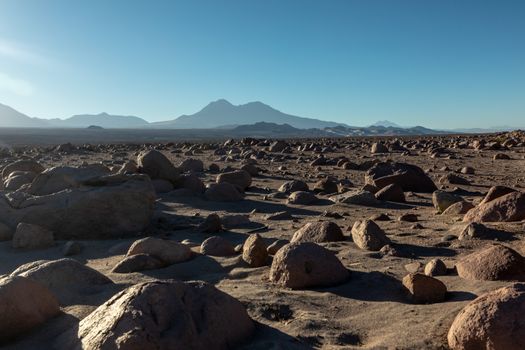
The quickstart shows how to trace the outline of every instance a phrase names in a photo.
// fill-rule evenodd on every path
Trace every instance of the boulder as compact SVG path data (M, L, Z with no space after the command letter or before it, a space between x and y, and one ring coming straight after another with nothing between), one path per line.
M64 244L64 245L62 249L62 254L65 256L70 256L79 254L84 248L84 244L80 242L76 241L69 241Z
M50 247L54 245L54 241L53 232L37 225L35 225L24 223L19 223L13 237L12 244L13 248L31 249L46 248Z
M204 170L204 165L202 161L198 159L188 158L187 158L179 164L179 169L183 171L184 172L203 172Z
M462 258L456 263L456 268L459 276L464 279L473 280L493 281L498 280L512 280L521 281L525 280L525 262L523 257L518 253L512 249L502 245L496 244L485 247Z
M480 204L468 212L464 217L463 221L468 222L505 222L520 221L525 219L525 193L519 192L512 192L487 202Z
M0 277L0 344L25 333L44 323L44 322L60 313L60 309L58 301L49 289L41 284L28 278L16 276L17 277Z
M470 185L470 181L464 178L453 173L449 173L445 175L444 175L439 179L439 183L444 184L467 185L466 186Z
M518 350L525 349L525 320L523 316L525 312L525 285L520 283L501 288L482 295L471 302L460 311L454 320L448 332L448 344L452 350L476 350L480 349L503 350Z
M406 202L404 192L402 187L394 183L394 184L389 185L384 187L375 193L375 197L379 200L402 203Z
M164 264L169 265L186 261L192 258L193 255L191 249L186 245L173 241L150 237L148 237L136 241L131 245L126 255L129 256L139 254L148 254L162 261Z
M112 272L117 273L127 273L136 272L161 268L165 266L164 262L157 258L148 254L134 254L136 255L127 256L116 265L112 270Z
M10 174L16 171L26 172L30 172L38 174L44 171L46 169L42 165L37 162L33 160L20 160L9 164L3 168L2 173L2 177L4 180L8 178Z
M314 184L313 191L317 193L331 194L339 192L338 191L338 184L333 180L329 178L324 179L320 180Z
M439 276L446 275L447 273L447 268L445 264L441 259L436 258L431 260L425 265L424 271L425 275L430 276Z
M434 206L439 213L443 213L447 208L456 203L464 201L462 197L445 191L438 190L438 191L433 192L432 199Z
M342 264L335 254L327 249L311 242L297 242L288 244L284 246L276 252L271 266L269 278L271 282L286 288L297 289L302 289L310 287L320 287L336 285L345 282L348 278L350 273Z
M30 184L34 179L36 175L35 173L29 172L21 172L17 171L12 173L11 173L7 179L5 180L4 185L5 190L10 191L15 191L19 189L23 186L27 184Z
M298 180L294 180L286 182L279 187L278 191L281 192L286 193L290 193L298 191L309 191L309 187L308 186L305 182Z
M336 223L328 221L324 221L320 222L311 222L306 224L301 228L295 232L291 240L292 243L299 242L311 242L318 243L327 242L344 241L345 238L341 229Z
M493 231L481 223L473 222L468 224L463 228L458 237L459 241L460 240L481 239L490 238Z
M285 148L286 150L287 146L286 142L281 140L276 140L278 141L274 141L270 146L268 150L271 152L282 152Z
M356 221L353 226L351 231L353 240L356 245L361 249L373 251L378 251L384 246L390 243L390 239L386 236L384 232L374 221L370 220L365 220L361 221Z
M208 233L214 233L219 232L223 230L222 225L221 219L218 214L213 213L208 215L204 221L199 225L199 229L201 232Z
M387 147L381 143L377 143L377 142L372 144L370 151L372 154L385 153L389 153L389 151Z
M240 169L245 171L249 173L252 177L255 177L259 175L259 168L254 164L243 164Z
M289 243L289 241L281 239L279 239L275 241L270 245L268 246L267 251L269 255L275 255L279 249L280 249L284 246Z
M372 206L376 205L379 203L374 194L368 191L364 190L352 190L341 194L330 197L329 198L332 202L336 203L355 204L355 205Z
M9 219L15 225L21 222L38 225L54 232L55 238L59 239L98 238L113 238L140 232L148 226L152 217L156 198L154 190L148 177L143 175L112 175L94 180L77 189L69 189L56 193L40 196L29 196L22 198L19 202L11 201L10 205L16 207Z
M204 282L181 282L168 280L142 283L133 286L117 294L86 317L79 324L78 329L73 329L59 338L55 344L55 348L70 349L109 350L148 349L189 349L202 350L211 349L224 350L229 349L248 339L254 331L254 324L241 303L227 294Z
M1 222L0 223L0 242L2 241L6 241L11 240L14 234L13 230L8 226L5 224Z
M37 196L43 196L62 191L66 189L77 188L87 181L96 179L110 174L110 169L101 164L93 164L77 168L65 166L55 167L47 169L38 175L37 176L26 191L28 193Z
M223 173L218 175L215 182L219 184L224 183L228 183L233 185L242 191L246 190L250 186L252 182L251 175L247 172L243 170L239 170L230 172Z
M206 255L217 256L230 256L236 254L234 245L226 239L222 237L216 236L212 236L203 241L200 248L201 253Z
M447 290L446 286L442 282L435 278L419 273L410 273L404 277L402 283L410 295L413 302L419 304L425 304L436 303L444 301L446 296Z
M190 190L192 193L197 194L203 194L206 189L206 187L202 181L198 176L193 173L189 173L191 174L185 174L181 176L178 182L179 187L185 189Z
M140 153L137 158L137 164L141 173L149 175L151 179L163 179L172 182L176 182L178 179L180 174L180 170L174 166L171 162L165 155L160 152L156 150L148 150Z
M288 203L291 204L304 205L308 205L318 201L318 198L313 193L304 191L295 191L290 194L287 200Z
M210 185L206 190L204 194L206 198L211 201L226 202L238 201L243 200L243 195L239 191L236 186L226 182L222 183Z
M243 260L247 263L252 267L260 267L265 265L268 257L267 246L261 236L257 234L251 234L246 240L243 246L242 256Z
M453 204L448 207L441 213L444 215L463 215L475 207L472 203L465 201L461 201Z
M517 191L513 189L505 186L494 186L489 189L489 190L483 199L480 204L484 204L489 202L500 197L513 192Z
M403 163L382 162L375 165L367 171L365 178L365 182L380 188L382 188L395 183L401 187L405 192L407 191L429 193L433 192L437 189L434 183L422 169L414 165Z
M80 295L88 294L94 292L98 292L100 288L113 283L112 281L101 273L73 259L67 258L56 260L41 260L32 262L22 265L10 274L11 277L22 276L39 283L50 289L58 298L61 304L68 304Z

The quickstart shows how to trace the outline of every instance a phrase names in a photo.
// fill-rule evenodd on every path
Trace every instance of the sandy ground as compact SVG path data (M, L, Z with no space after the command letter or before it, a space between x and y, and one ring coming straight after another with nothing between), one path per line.
M462 225L460 217L437 215L429 194L407 194L407 204L388 203L375 207L334 204L326 200L314 205L303 206L286 204L286 199L270 199L264 198L287 180L301 179L312 185L319 179L328 176L349 180L357 187L363 186L365 172L341 169L334 166L322 166L318 172L306 162L297 163L298 151L282 162L258 161L258 165L263 171L260 176L253 178L253 186L247 193L244 201L232 203L211 202L197 197L179 197L169 193L159 196L152 227L140 236L151 235L180 241L188 239L195 243L194 251L198 253L200 243L209 236L198 231L197 226L210 212L221 215L246 214L254 224L247 227L235 228L219 234L237 244L242 243L254 228L269 243L277 239L290 239L294 232L306 223L320 219L335 221L348 237L354 222L379 213L388 214L392 220L377 222L390 238L407 254L407 258L384 256L358 249L351 240L323 245L333 251L351 272L349 282L335 287L297 291L278 288L268 282L269 267L248 268L239 257L221 258L199 255L192 260L161 269L129 274L115 274L110 271L136 238L82 241L84 250L73 258L107 275L117 285L87 291L82 295L73 296L67 305L63 306L63 314L49 321L43 326L4 347L8 349L49 349L56 336L71 327L118 291L132 284L156 278L207 281L240 300L258 325L254 337L243 349L447 349L446 334L457 312L478 295L508 284L508 282L478 282L463 280L453 273L439 278L449 290L446 302L429 305L416 305L409 302L400 281L407 273L406 264L416 262L423 264L436 257L441 258L451 269L458 258L492 241L441 241L446 234L457 234ZM324 154L328 158L344 156L357 163L374 158L402 161L417 165L429 171L437 185L439 176L449 172L438 170L445 167L455 170L464 166L472 166L476 171L476 175L465 175L474 185L459 187L470 192L465 198L476 203L492 185L506 185L519 189L524 185L525 149L516 148L507 153L514 159L495 161L491 158L497 151L454 150L457 159L432 158L425 152L412 151L410 156L394 153L372 157L367 147ZM61 249L65 241L58 241L56 246L45 250L19 251L12 248L10 242L0 242L0 274L8 274L21 264L41 259L58 259L63 257ZM124 150L118 158L108 152L82 155L45 156L40 160L48 166L59 164L77 165L84 161L117 164L126 159L134 159L134 152ZM522 252L524 222L490 225L510 233L504 243ZM210 150L190 157L202 159L206 165L214 162L222 166L240 167L240 161L222 162ZM264 215L286 210L293 214L294 220L268 221ZM407 212L416 213L422 228L414 228L414 223L397 221L398 216ZM187 156L164 152L177 165ZM325 210L343 215L339 220L320 216ZM205 183L213 182L216 175L204 172L201 177ZM121 247L119 254L111 254L107 251L119 243ZM306 158L313 159L312 152L304 152ZM454 186L443 187L451 191ZM282 165L288 170L278 170Z

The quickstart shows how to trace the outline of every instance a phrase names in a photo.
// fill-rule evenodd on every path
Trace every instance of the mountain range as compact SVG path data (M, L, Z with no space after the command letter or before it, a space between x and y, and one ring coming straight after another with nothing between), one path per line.
M335 136L398 135L436 134L444 132L420 127L403 127L387 120L379 121L367 127L355 127L340 123L296 116L284 113L261 102L252 102L240 105L234 105L223 98L210 103L198 112L190 115L183 115L175 119L159 122L149 122L144 119L134 116L111 115L107 113L75 115L66 119L44 119L31 117L19 112L8 106L0 104L0 127L17 128L85 128L92 126L108 129L210 129L237 130L240 134L259 132L266 135L279 134L291 134L295 133L303 135ZM486 132L497 131L512 128L496 128L492 129L475 129L475 132ZM467 128L462 130L449 130L445 132L469 132ZM309 130L301 133L297 130Z
M183 115L172 120L150 123L143 119L135 116L123 116L104 113L93 115L88 114L76 115L66 119L46 119L32 118L4 105L0 105L0 127L23 127L74 128L84 128L94 125L106 128L125 129L148 128L177 129L194 129L233 128L239 125L253 124L259 122L264 122L280 124L288 124L293 127L301 129L333 127L344 124L290 115L277 110L261 102L252 102L240 105L234 105L223 99L221 99L210 103L198 112L191 115Z

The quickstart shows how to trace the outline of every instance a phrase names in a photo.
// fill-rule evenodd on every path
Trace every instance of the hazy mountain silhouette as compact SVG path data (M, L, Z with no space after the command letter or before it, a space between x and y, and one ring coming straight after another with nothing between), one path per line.
M39 119L30 117L24 114L19 112L12 108L6 105L0 104L0 127L49 127L49 122Z
M383 121L379 121L369 126L373 127L377 126L386 127L401 128L403 127L393 122L391 122L387 120L381 120Z
M112 115L105 113L94 115L89 114L75 115L66 119L42 119L30 117L6 105L0 104L0 127L27 128L86 128L95 126L105 129L207 129L202 133L225 134L232 133L240 135L258 135L267 137L289 135L290 137L297 136L360 136L383 135L417 135L459 132L474 133L491 132L513 128L507 127L484 129L467 129L437 130L428 129L420 126L412 127L401 127L394 123L387 121L380 121L368 127L354 127L339 123L295 116L283 113L261 102L253 102L236 106L223 99L210 103L200 111L192 115L184 115L174 120L162 122L150 123L140 117Z
M261 102L252 102L241 105L234 105L224 99L220 99L209 104L197 113L190 115L183 115L171 121L152 123L153 127L192 128L214 128L226 125L232 126L252 124L262 122L281 124L287 124L293 127L302 129L332 127L342 124L310 118L299 117L283 113Z
M50 124L56 127L79 128L86 128L93 125L99 126L105 128L118 128L125 129L142 128L149 125L147 121L138 117L132 116L126 116L112 115L105 113L101 113L96 115L85 114L81 115L75 115L64 120L58 119L54 119L50 120Z

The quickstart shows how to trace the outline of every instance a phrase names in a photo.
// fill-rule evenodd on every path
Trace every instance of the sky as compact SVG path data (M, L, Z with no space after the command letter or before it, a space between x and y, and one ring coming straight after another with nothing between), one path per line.
M261 101L289 114L335 121L358 126L368 125L380 120L389 120L402 125L420 125L437 128L509 126L525 126L525 1L483 0L305 0L140 0L0 0L0 102L31 116L45 118L65 118L75 114L107 112L113 114L139 116L150 121L161 121L196 112L212 101L223 98L234 104Z

